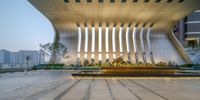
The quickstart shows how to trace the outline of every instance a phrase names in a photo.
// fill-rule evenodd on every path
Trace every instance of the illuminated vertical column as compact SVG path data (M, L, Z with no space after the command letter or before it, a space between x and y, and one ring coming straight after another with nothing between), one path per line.
M152 27L148 28L147 33L146 39L147 38L148 51L152 51L151 50L150 38L150 34L151 28Z
M150 37L151 27L149 27L147 31L147 36L146 36L148 48L149 53L151 62L152 62L153 65L154 63L154 61L153 54L151 46Z
M144 47L143 35L144 31L144 27L142 27L140 33L140 44L142 51L142 56L144 63L146 63L146 59Z
M92 27L92 40L91 53L92 53L91 56L91 61L93 65L94 62L95 53L94 55L95 52L95 27Z
M116 58L116 43L115 36L116 32L115 34L116 30L116 27L113 27L112 32L112 43L113 55L113 60L117 59Z
M123 42L122 37L123 31L122 33L123 29L123 27L120 27L119 32L119 41L120 53L120 57L123 58L123 45L122 40Z
M129 33L130 27L127 27L126 32L126 44L128 56L128 62L131 62L130 54L130 50L129 43L130 45L129 40L130 42L129 37Z
M138 58L137 53L138 55L137 50L137 39L136 41L137 33L137 27L134 27L133 32L132 38L133 40L133 44L135 57L136 62L138 65Z
M101 64L102 58L102 27L99 27L99 40L98 38L99 42L99 49L98 47L99 53L99 61Z
M105 39L106 53L106 61L108 64L109 60L109 27L106 27L105 35Z
M78 27L78 41L77 54L77 63L79 66L80 62L80 58L81 44L81 29L82 28Z
M88 48L88 27L85 27L85 46L84 50L85 54L84 55L84 59L86 62L87 58Z

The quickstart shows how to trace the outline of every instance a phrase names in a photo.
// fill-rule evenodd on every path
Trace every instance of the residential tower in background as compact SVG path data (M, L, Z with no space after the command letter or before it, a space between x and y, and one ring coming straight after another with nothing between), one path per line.
M33 65L44 64L45 62L45 56L40 54L40 52L35 50L20 50L17 52L12 52L8 50L3 49L1 50L0 51L0 62L1 66L6 65L17 67L23 66L27 66L28 63L30 66ZM29 59L26 58L28 57Z

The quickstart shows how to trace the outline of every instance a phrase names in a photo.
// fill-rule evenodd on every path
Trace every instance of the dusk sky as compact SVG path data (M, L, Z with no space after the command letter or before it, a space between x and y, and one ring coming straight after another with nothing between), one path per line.
M37 50L39 49L39 45L40 43L45 44L43 43L53 42L54 32L53 28L51 24L45 16L44 16L26 0L0 0L0 45L0 49L5 49L13 51L24 50Z

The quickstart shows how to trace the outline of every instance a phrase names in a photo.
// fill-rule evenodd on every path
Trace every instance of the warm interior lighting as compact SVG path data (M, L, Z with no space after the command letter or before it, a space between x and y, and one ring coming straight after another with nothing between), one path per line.
M147 39L148 51L151 52L151 48L150 39L150 34L151 28L148 28L146 37Z
M120 46L119 44L120 49L120 53L124 52L123 51L123 46L122 39L122 35L123 27L120 27L119 34L119 42Z
M93 60L95 55L93 54L92 54L91 57Z
M117 28L113 27L112 34L112 42L113 52L116 52L116 46L114 45L116 45L115 41L116 43L115 37L115 33L116 29Z
M85 46L84 50L85 54L84 53L84 58L87 59L88 46L88 27L85 27Z
M84 51L87 52L88 50L88 27L85 27L85 47Z
M92 47L91 52L94 52L95 50L95 27L92 27Z
M105 35L106 48L106 52L109 52L109 27L106 27L106 33L105 31L106 37Z
M102 52L102 27L99 27L99 52Z
M99 54L99 61L102 61L102 54Z
M129 41L130 41L129 38L129 33L130 27L127 27L126 32L126 40L127 52L129 53L130 52Z
M140 43L142 51L143 52L144 52L144 48L143 37L144 27L142 27L140 33Z
M84 54L84 58L86 61L87 57L87 53Z
M82 28L78 27L78 43L77 52L80 52L81 46L81 29Z
M137 50L137 46L136 39L137 27L134 27L133 32L132 38L133 40L134 51L136 54Z

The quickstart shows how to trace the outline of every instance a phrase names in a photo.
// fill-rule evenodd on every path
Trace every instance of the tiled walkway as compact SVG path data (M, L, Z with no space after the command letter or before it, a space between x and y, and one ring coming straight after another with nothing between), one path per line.
M87 78L82 79L80 78L73 78L69 72L63 71L36 71L34 72L29 72L25 73L21 72L15 73L0 74L0 100L199 100L200 96L200 78L183 78L179 79L175 78Z

